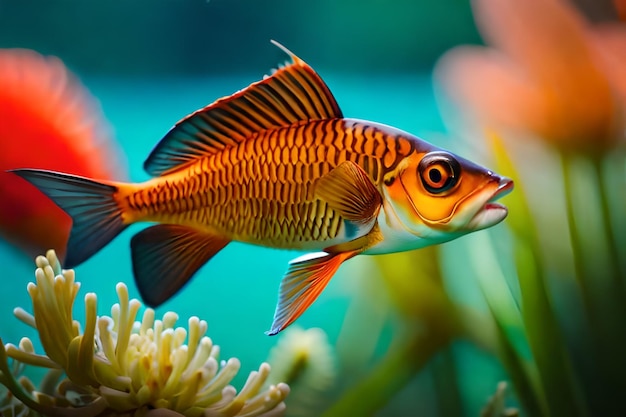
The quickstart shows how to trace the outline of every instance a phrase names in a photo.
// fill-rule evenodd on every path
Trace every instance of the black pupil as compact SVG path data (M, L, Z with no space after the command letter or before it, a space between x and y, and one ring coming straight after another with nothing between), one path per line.
M431 181L436 184L440 182L442 179L442 175L440 170L435 168L431 169L430 169L428 174Z

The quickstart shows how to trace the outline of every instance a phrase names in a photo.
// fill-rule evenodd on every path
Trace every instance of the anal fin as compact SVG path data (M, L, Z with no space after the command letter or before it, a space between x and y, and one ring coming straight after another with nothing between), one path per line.
M152 307L156 307L169 299L185 285L197 270L229 243L228 239L201 232L185 226L164 224L150 227L136 234L131 241L131 250L135 280L140 294L145 303Z
M274 335L283 330L301 316L304 312L319 296L339 267L344 261L358 254L362 250L354 250L349 252L331 253L319 252L305 255L290 262L288 269L280 285L279 298L271 328L266 334Z

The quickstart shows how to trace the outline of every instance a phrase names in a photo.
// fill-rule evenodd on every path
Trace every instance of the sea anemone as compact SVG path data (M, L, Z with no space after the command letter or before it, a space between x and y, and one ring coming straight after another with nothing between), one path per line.
M20 308L14 310L16 317L37 330L46 355L35 354L32 341L24 337L17 346L0 342L0 381L11 393L0 404L0 414L4 415L95 416L259 416L282 415L285 408L283 401L289 392L289 387L283 383L269 386L265 391L261 389L269 374L270 366L264 362L257 372L252 372L239 393L229 384L241 367L238 359L219 362L219 349L206 335L207 323L193 316L189 319L188 330L175 326L178 316L172 312L166 313L161 320L155 320L155 312L147 307L140 322L134 322L141 305L138 300L129 300L128 288L120 282L116 287L119 300L111 309L111 317L96 315L97 295L91 292L85 296L86 318L83 332L80 324L72 318L73 306L80 284L74 281L74 270L62 270L54 251L49 251L46 257L37 257L36 283L28 284L28 290L33 302L33 316ZM50 369L38 390L25 376L17 381L13 375L19 372L22 363ZM13 358L14 366L10 369L9 358Z

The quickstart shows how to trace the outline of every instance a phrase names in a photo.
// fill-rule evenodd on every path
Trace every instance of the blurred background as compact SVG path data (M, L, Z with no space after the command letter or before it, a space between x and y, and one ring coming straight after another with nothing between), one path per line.
M27 3L2 1L2 40L5 46L29 47L44 53L60 56L73 69L95 74L133 75L142 77L177 75L183 76L196 75L204 77L216 74L243 74L256 75L258 68L272 67L282 55L269 44L269 38L277 40L315 64L320 71L327 69L334 72L365 73L380 71L414 72L420 70L428 71L435 61L447 48L462 42L477 42L479 38L473 25L469 2L456 0L415 2L409 1L346 1L338 3L331 1L303 2L286 0L263 2L247 0L225 1L195 1L149 0L84 3L63 0L58 2L35 1Z
M88 106L73 106L74 114L85 109L93 147L77 152L74 146L83 136L64 136L61 132L47 138L22 126L33 126L27 117L23 125L14 124L19 109L37 121L57 117L54 105L67 81L47 78L52 95L32 94L27 79L10 58L0 61L0 169L37 165L85 173L98 163L107 171L100 176L141 181L149 177L142 169L144 158L178 119L261 78L288 58L269 42L279 41L312 66L327 83L346 116L391 124L516 179L516 191L502 202L510 206L511 221L436 248L396 255L358 257L343 265L319 300L295 323L300 329L322 328L298 351L311 375L291 382L286 415L484 416L522 415L602 415L596 411L622 412L616 402L624 381L616 382L624 360L618 352L603 347L624 342L623 308L599 308L600 305L620 306L625 299L621 82L615 81L626 61L604 49L602 64L578 70L580 62L594 62L586 36L564 57L535 46L547 38L555 45L595 26L620 26L607 45L620 45L622 3L607 0L546 1L549 10L531 9L540 0L529 1L528 11L502 6L503 1L0 0L0 49L24 48L60 58L90 97ZM209 322L208 334L222 349L222 358L237 357L243 364L237 383L271 356L271 362L290 363L294 351L273 349L284 336L268 337L280 280L288 261L300 253L232 244L204 266L190 283L156 312L179 312L181 324L194 314ZM14 343L35 333L11 317L14 307L31 305L25 286L33 279L33 256L67 232L67 219L50 218L35 226L32 216L40 215L13 209L0 212L0 265L4 265L0 293L0 337ZM102 314L116 301L115 282L124 281L137 298L131 270L129 239L144 226L133 226L75 271L85 293L97 292ZM563 126L578 113L563 106L595 88L606 88L607 115L589 123L598 128L571 146L569 132L542 131L535 126ZM528 106L520 110L492 91L501 91L510 100L539 92L532 79L549 86L561 73L575 73L587 81L585 70L611 73L610 82L598 82L579 94L576 79L563 88L554 86L545 97L562 97L567 90L573 100L552 100L553 107ZM482 68L480 59L457 60L466 50L449 51L461 44L490 49L538 71L519 71L527 77L509 91L507 81ZM522 110L533 107L542 117L511 121L498 113L525 115ZM543 21L545 33L533 37L524 34L534 31L525 18ZM498 397L500 403L486 407L501 380L510 387ZM598 346L581 346L603 322ZM596 272L609 265L606 281L595 291ZM12 206L20 193L0 195L0 206ZM589 247L603 247L608 259L596 257ZM567 180L576 171L579 190ZM34 195L24 205L44 204ZM66 148L55 148L51 143L58 139ZM579 219L597 219L583 227ZM598 369L594 358L607 358ZM77 315L83 314L82 302L77 303ZM320 366L315 355L327 356ZM596 97L587 103L598 109ZM46 70L33 70L31 79ZM553 117L550 109L564 109Z

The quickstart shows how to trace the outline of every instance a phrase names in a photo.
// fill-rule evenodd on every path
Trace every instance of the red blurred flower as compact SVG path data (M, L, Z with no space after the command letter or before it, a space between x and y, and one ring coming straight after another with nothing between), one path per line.
M70 73L59 59L52 57L44 57L33 51L18 49L0 50L0 235L32 256L53 248L63 255L71 224L71 219L38 190L24 180L4 171L15 168L39 168L63 171L90 177L106 179L123 179L127 176L125 158L118 149L95 101Z

